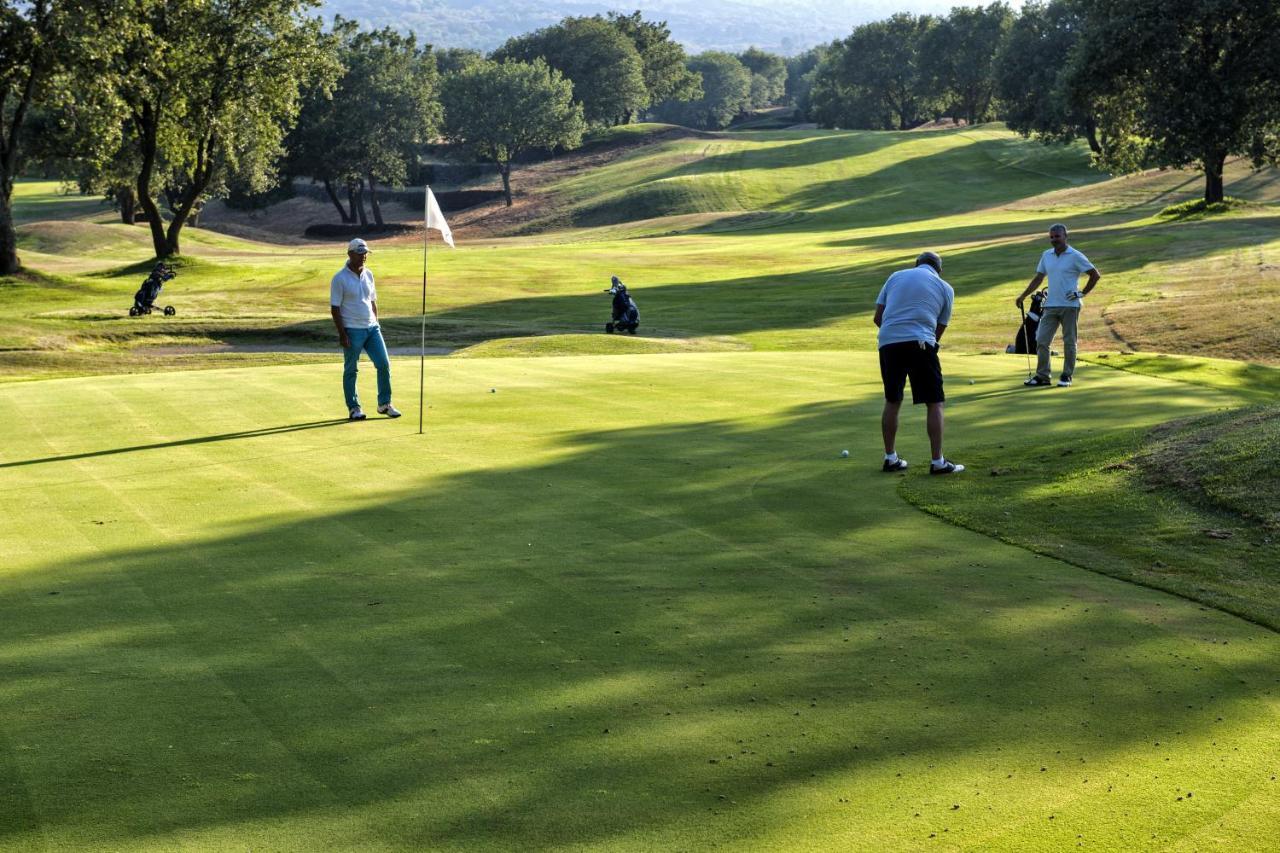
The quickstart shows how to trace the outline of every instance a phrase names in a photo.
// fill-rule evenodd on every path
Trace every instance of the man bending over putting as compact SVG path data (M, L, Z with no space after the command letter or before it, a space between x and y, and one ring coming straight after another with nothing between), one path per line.
M1083 297L1093 290L1101 276L1086 257L1068 244L1066 225L1054 224L1049 231L1050 248L1042 254L1034 278L1014 303L1021 309L1025 298L1037 289L1047 276L1049 284L1036 337L1037 353L1037 372L1023 383L1029 387L1051 386L1051 345L1056 332L1061 326L1063 345L1063 367L1057 386L1071 387L1076 362L1078 321L1083 305ZM1083 290L1077 289L1080 274L1087 274L1088 280Z
M392 418L400 417L402 413L392 406L389 358L378 322L374 276L365 264L370 249L364 240L356 238L348 244L348 260L331 281L331 313L344 353L343 389L350 420L363 420L367 417L361 408L356 388L359 356L362 350L367 352L377 371L378 412Z
M947 460L943 455L944 409L943 377L938 356L939 342L951 318L955 290L940 276L942 261L934 252L924 252L918 257L914 268L895 272L888 278L877 299L874 321L879 330L878 339L880 367L886 401L882 416L882 430L885 454L882 470L886 472L904 471L909 463L896 454L895 441L905 384L909 378L914 404L926 404L926 421L932 456L930 473L941 475L963 472L964 466Z

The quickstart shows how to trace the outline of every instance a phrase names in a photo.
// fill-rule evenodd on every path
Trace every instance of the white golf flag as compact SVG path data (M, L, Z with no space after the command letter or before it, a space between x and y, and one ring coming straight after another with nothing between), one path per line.
M441 210L434 194L428 185L426 189L426 211L425 220L426 228L440 231L443 241L453 249L454 243L451 230Z

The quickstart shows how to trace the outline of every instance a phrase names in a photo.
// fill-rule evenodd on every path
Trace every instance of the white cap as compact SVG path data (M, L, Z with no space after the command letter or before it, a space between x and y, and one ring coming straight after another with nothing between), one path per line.
M348 243L348 252L355 252L361 254L366 254L370 252L368 245L362 238L354 238Z

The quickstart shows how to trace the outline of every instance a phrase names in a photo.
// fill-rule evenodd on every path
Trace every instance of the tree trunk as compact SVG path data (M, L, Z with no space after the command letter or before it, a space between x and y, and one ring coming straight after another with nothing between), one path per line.
M137 199L147 217L153 243L153 248L157 258L167 257L167 247L162 219L152 194L150 184L155 165L157 150L157 135L158 117L151 104L147 103L143 108L143 113L135 120L138 127L142 157L142 163L137 180Z
M356 212L357 202L355 190L355 185L353 181L347 180L346 188L348 203L348 212L344 218L344 221L349 224L354 224L356 220Z
M368 172L367 177L370 199L370 203L376 225L381 228L384 224L379 202L376 192L376 184L372 172Z
M133 187L123 185L115 188L114 194L120 213L122 223L128 225L135 225L137 205Z
M353 203L359 222L362 229L367 228L368 224L367 216L364 205L364 192L363 181L354 181Z
M498 169L502 179L505 202L507 207L511 207L513 203L510 185L510 163L498 163Z
M6 170L0 167L0 275L12 275L21 269L17 254L17 241L11 208L12 183Z
M212 180L217 152L218 138L215 133L211 133L201 140L196 150L195 162L185 187L181 192L166 190L173 215L166 236L166 257L180 255L180 233L186 223L191 220L193 225L201 207L201 201Z
M351 220L336 194L331 181L326 178L323 182L324 187L328 196L338 211L341 220L343 224L348 224Z
M1103 151L1098 139L1097 130L1097 124L1094 116L1091 115L1086 117L1083 127L1086 140L1092 153L1096 155L1101 155Z
M1205 187L1205 202L1210 204L1224 201L1224 180L1223 175L1225 164L1225 154L1212 152L1204 156L1203 165L1206 180Z

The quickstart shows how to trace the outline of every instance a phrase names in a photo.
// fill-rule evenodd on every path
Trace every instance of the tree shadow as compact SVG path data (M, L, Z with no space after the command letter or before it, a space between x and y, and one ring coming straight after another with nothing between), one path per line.
M853 837L911 810L958 828L965 819L943 811L974 787L1016 775L1030 798L1080 799L1075 767L1125 765L1162 736L1210 731L1215 714L1247 717L1274 674L1273 655L1224 665L1185 638L1198 629L1250 642L1254 628L1044 561L916 515L895 497L895 479L814 454L850 441L850 404L832 401L792 407L757 425L728 418L553 434L541 462L521 463L523 437L503 462L412 481L337 512L317 511L315 501L337 496L332 474L302 460L282 473L291 488L281 503L250 520L225 521L171 544L118 547L29 568L0 590L0 657L10 669L0 700L0 788L26 791L0 821L0 842L23 844L35 834L107 847L165 842L177 833L197 844L253 835L266 845L447 846L539 847L635 843L686 846L766 838L767 803L797 790L829 802L842 790L901 806L839 812ZM1155 387L1134 390L1127 405L1171 412L1179 406ZM443 448L407 444L382 464L427 464ZM873 448L876 399L859 398L854 415ZM150 493L157 504L183 504L177 483ZM1043 816L1009 812L1010 826L1044 826ZM1113 423L1101 394L1086 409Z
M153 450L161 450L208 443L271 436L344 424L350 422L345 418L261 428L214 435L187 438L170 441L35 458L0 462L0 469L80 460Z

